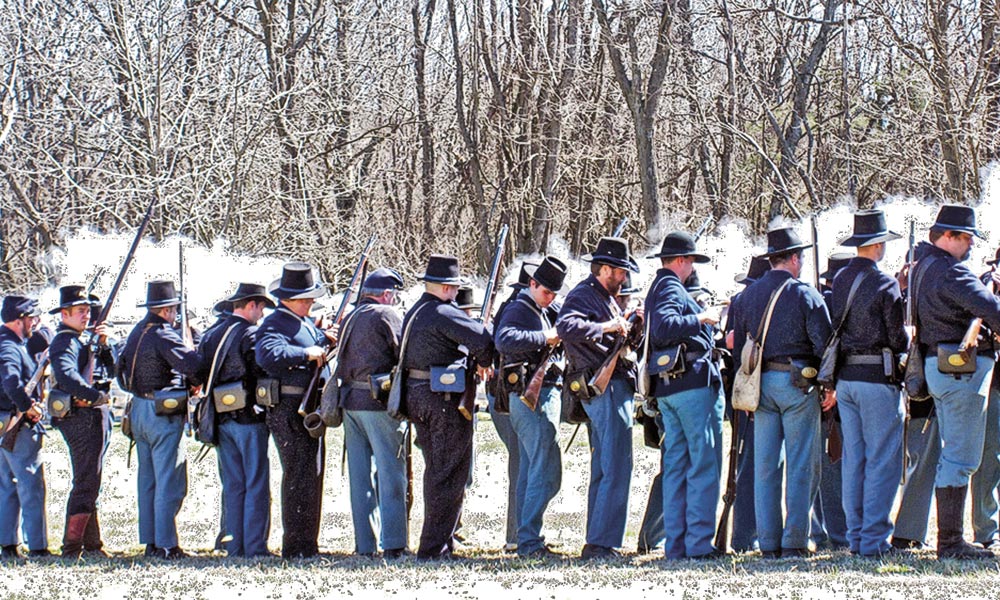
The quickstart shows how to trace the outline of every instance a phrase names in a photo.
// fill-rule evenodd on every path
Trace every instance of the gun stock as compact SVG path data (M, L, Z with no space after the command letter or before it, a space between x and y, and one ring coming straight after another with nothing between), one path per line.
M731 436L726 488L723 497L724 504L714 540L714 547L721 552L728 552L730 541L730 516L736 497L737 471L741 428L739 426L739 411L733 410L731 418Z
M8 451L13 452L17 437L24 419L24 413L18 410L15 415L10 420L2 433L2 440L0 440L0 448ZM34 371L31 377L24 387L24 391L27 396L32 396L44 376L46 368L49 362L48 348L42 354Z
M550 345L543 352L539 364L534 371L531 376L520 399L533 413L536 410L548 365L550 359L555 351L556 346Z

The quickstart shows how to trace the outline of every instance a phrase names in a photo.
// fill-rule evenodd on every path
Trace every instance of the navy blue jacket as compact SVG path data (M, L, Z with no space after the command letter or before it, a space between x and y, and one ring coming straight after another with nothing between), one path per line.
M216 371L212 386L240 381L249 392L251 398L256 387L257 379L265 374L255 363L255 347L258 327L252 324L242 317L234 314L209 328L202 336L198 349L201 364L199 377L207 383L213 360L225 333L232 328L226 340L227 347L225 355L221 355L216 362ZM256 411L254 402L248 402L246 407L240 410L223 413L221 417L233 419L240 423L258 423L264 421L264 413Z
M140 396L150 398L155 391L170 388L180 388L185 386L182 376L188 378L187 385L197 385L203 382L198 377L200 362L197 352L185 346L178 333L169 323L159 316L150 312L145 318L138 322L130 333L118 361L117 369L119 382L124 389Z
M544 331L551 328L559 312L551 305L542 310L532 298L529 291L525 289L517 297L515 301L509 304L497 322L495 340L497 352L503 355L503 362L526 362L529 366L528 370L529 376L536 368L547 345ZM557 369L548 368L545 380L546 385L555 385L561 381L561 372ZM561 352L556 351L550 359L550 363L558 361Z
M11 414L17 410L23 412L31 408L33 401L24 391L24 387L31 378L36 367L35 361L29 356L26 346L26 342L15 332L4 325L0 325L0 414Z
M915 278L920 277L915 288L916 298L916 315L920 345L927 353L934 354L939 343L960 343L972 319L982 317L986 325L993 331L1000 331L1000 300L989 291L967 266L942 249L932 246L927 250L927 255L918 262Z
M385 406L372 398L370 389L353 388L345 383L349 381L369 384L369 376L373 374L388 374L398 363L402 329L402 319L396 307L379 303L369 297L364 297L349 315L341 329L348 336L341 339L338 354L337 376L341 381L341 404L346 410L385 411Z
M713 326L699 323L697 315L702 312L702 308L689 294L676 274L671 269L661 268L657 272L645 302L645 318L649 320L649 343L650 355L679 344L685 344L685 354L702 353L702 358L687 362L685 373L673 379L667 379L657 376L652 377L654 396L661 397L689 390L711 386L718 390L721 385L721 376L715 363L711 358L711 351L714 347ZM648 362L651 357L644 357Z
M432 366L444 366L465 362L466 356L471 356L478 365L488 368L493 362L495 350L490 331L451 302L446 302L428 293L424 293L407 313L402 326L404 331L416 312L420 311L410 330L402 367L408 369L428 370Z
M837 275L834 281L831 303L832 322L835 327L841 320L845 311L850 290L857 276L864 273L866 277L857 290L841 332L841 356L856 355L870 355L881 356L882 348L890 348L894 354L904 353L908 345L908 337L904 327L904 305L898 283L894 278L880 271L873 260L856 256ZM862 381L876 383L887 383L882 365L846 365L842 364L838 378L851 381Z
M815 362L821 357L831 332L831 322L826 304L818 291L801 281L795 279L784 291L776 303L762 353L763 360L804 359ZM739 364L741 350L748 334L755 337L762 321L772 292L793 275L783 270L770 270L743 291L738 300L738 306L732 328L734 332L734 360Z
M81 398L92 403L98 400L101 392L85 379L83 375L89 367L92 349L83 343L81 333L61 323L48 349L55 383L54 387L67 393L76 398ZM95 362L95 372L98 362L109 370L114 368L114 360L110 347L100 347Z
M280 306L264 318L257 332L255 354L256 363L271 377L279 378L282 385L306 388L312 379L314 364L308 361L304 349L313 346L326 347L329 339L318 329L310 318L301 318L284 306Z
M612 348L619 333L603 332L602 324L622 313L609 292L594 276L590 276L575 286L566 297L556 322L556 329L563 342L568 362L567 372L574 372L585 369L593 371L600 368ZM614 374L630 380L629 365L626 361L618 360Z

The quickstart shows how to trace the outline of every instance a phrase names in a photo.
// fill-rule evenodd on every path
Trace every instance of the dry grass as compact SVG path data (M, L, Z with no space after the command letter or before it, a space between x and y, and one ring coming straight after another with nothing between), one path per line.
M100 509L105 539L115 558L71 565L56 558L0 567L0 591L5 599L70 597L311 598L338 596L382 598L391 593L405 597L486 597L531 598L684 597L699 598L758 597L791 598L836 597L940 598L997 597L998 562L936 562L933 552L925 551L883 561L857 559L845 552L821 553L810 559L764 560L754 553L707 562L664 562L656 556L630 556L606 562L588 563L573 559L527 560L503 553L503 507L506 502L506 455L490 422L482 420L477 431L477 469L464 514L469 546L460 552L462 559L441 564L420 563L410 558L394 563L352 556L353 540L346 478L341 475L342 429L329 433L323 527L320 539L323 557L289 563L276 558L249 560L215 557L210 550L217 530L220 488L214 459L189 464L190 492L178 519L182 545L198 554L197 558L177 563L141 559L136 527L135 466L125 467L126 440L116 432L108 458ZM560 541L574 557L583 543L588 452L583 431L564 458L564 483L545 520L549 541ZM70 474L65 448L59 433L52 431L44 449L49 489L50 542L54 551L59 546ZM657 454L643 447L637 429L633 488L625 546L633 549ZM272 447L272 550L280 544L277 458ZM415 544L421 520L420 477L423 467L418 454L414 459L417 499L411 524L411 543ZM572 430L564 425L561 442L565 447ZM187 453L192 458L198 447L192 442Z

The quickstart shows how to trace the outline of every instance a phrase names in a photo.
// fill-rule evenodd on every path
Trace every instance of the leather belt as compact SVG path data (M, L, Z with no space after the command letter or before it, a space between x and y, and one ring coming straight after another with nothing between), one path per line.
M883 362L883 358L882 355L846 355L844 362L845 365L875 365L882 366Z
M280 393L284 395L303 395L305 392L305 388L301 386L281 385L280 388Z
M763 371L775 371L790 372L792 367L790 363L786 363L774 361L766 361L763 365Z
M355 389L370 390L370 386L368 382L359 381L353 380L342 380L342 386L347 387L351 389Z
M429 370L408 369L408 377L415 379L424 380L430 380L431 375Z

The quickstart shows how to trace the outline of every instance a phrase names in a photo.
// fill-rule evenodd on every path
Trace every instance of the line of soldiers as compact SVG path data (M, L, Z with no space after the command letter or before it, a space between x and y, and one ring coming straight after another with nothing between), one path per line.
M633 465L632 426L638 413L662 457L639 535L640 553L662 547L666 558L714 558L729 550L716 536L716 511L721 496L723 415L729 412L743 442L729 459L736 462L733 549L771 557L808 556L824 538L861 556L877 556L924 545L932 489L937 501L938 557L989 558L998 542L996 489L1000 479L1000 386L993 370L1000 313L995 269L978 279L964 263L979 232L972 208L946 204L902 275L892 277L877 269L888 242L898 239L879 210L858 212L853 234L840 243L858 251L823 275L830 285L825 293L801 282L805 244L791 227L767 232L768 249L738 281L748 286L729 302L724 324L721 307L708 305L694 269L711 261L687 232L670 232L653 258L660 265L641 305L630 308L631 281L640 268L624 238L604 237L586 257L591 274L562 297L568 265L552 256L526 264L490 328L472 316L459 292L467 283L454 256L432 254L421 276L425 291L404 316L396 306L404 281L397 271L380 267L364 279L355 308L341 326L321 330L309 313L326 292L307 263L289 263L269 287L243 282L224 302L227 310L192 349L173 326L181 299L170 281L148 282L145 318L134 327L115 360L102 326L88 328L97 299L79 285L60 288L59 328L48 348L54 381L48 407L69 448L73 471L62 550L63 556L105 555L96 513L101 471L111 431L107 383L111 372L131 395L127 426L138 453L139 540L148 556L187 557L177 536L176 517L187 491L186 461L181 447L189 392L200 393L213 411L223 498L224 548L230 556L266 556L270 508L268 435L273 439L281 464L282 558L304 558L318 554L325 447L301 410L319 377L345 430L356 553L393 559L409 554L411 430L424 460L424 518L416 558L449 559L459 538L464 495L472 473L474 421L458 409L486 379L489 409L511 460L506 548L524 556L560 555L543 535L544 515L561 486L560 421L585 423L591 451L585 539L582 559L621 555ZM18 524L22 525L30 556L47 556L40 402L28 384L38 365L25 346L38 321L38 303L25 296L4 297L0 333L0 410L16 444L0 451L0 544L4 559L18 556ZM726 409L731 376L749 354L725 351L760 344L760 401L754 413ZM909 402L902 390L901 356L909 351L909 367L922 366L931 402ZM839 339L834 378L816 381L832 339ZM839 478L822 453L842 433L843 457ZM964 540L963 523L971 480L975 547ZM978 318L983 325L972 347L955 348ZM895 524L890 516L901 477L905 482ZM57 416L52 397L69 399ZM912 311L915 330L906 328L906 310Z

